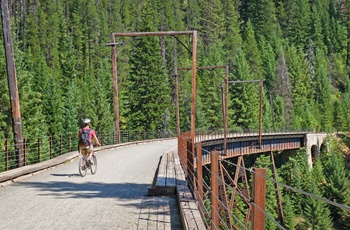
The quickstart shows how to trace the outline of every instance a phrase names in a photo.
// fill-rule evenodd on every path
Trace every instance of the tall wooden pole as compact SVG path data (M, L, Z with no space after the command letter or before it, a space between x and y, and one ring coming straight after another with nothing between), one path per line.
M197 67L196 63L197 47L197 31L193 31L192 40L192 49L193 47L192 56L192 99L191 118L191 129L192 149L192 153L194 153L195 133L195 127L196 119L195 121L196 113L196 73Z
M228 90L229 72L229 66L226 66L225 69L225 94L224 113L224 153L226 156L227 152L227 142L228 124Z
M178 79L179 75L178 77L177 67L175 66L174 70L175 86L175 99L176 113L176 117L177 131L177 135L179 136L181 132L180 123L179 105L179 95L178 90L179 92L178 87Z
M5 52L6 56L6 61L8 77L8 82L10 98L11 109L12 115L12 122L15 144L16 151L17 155L17 161L18 167L24 166L25 161L24 160L23 145L22 126L20 108L18 89L14 57L13 46L12 42L11 25L10 26L11 19L9 14L8 5L8 0L1 0L2 22Z
M114 105L115 124L116 136L116 141L118 145L120 142L120 130L119 111L119 103L118 92L119 94L118 87L117 67L116 56L117 56L116 51L116 47L115 38L113 34L111 36L112 55L111 53L112 64L113 84Z

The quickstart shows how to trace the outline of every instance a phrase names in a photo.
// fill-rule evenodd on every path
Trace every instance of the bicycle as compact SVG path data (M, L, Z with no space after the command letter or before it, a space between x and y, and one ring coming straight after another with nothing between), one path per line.
M84 177L87 173L87 172L90 168L91 174L95 174L97 170L97 159L95 155L93 153L92 158L92 164L89 162L88 157L89 154L87 153L82 154L82 155L79 160L79 173L81 177Z

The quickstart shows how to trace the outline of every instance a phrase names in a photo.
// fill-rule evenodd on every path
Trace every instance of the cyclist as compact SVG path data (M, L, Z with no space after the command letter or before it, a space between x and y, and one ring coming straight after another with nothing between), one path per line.
M79 147L80 152L83 154L89 154L88 157L89 163L92 164L93 144L92 140L94 140L96 145L96 146L100 146L99 140L98 139L94 130L90 128L90 123L91 123L90 119L86 119L88 118L84 119L84 123L83 128L80 129L78 133ZM84 141L83 139L88 139Z

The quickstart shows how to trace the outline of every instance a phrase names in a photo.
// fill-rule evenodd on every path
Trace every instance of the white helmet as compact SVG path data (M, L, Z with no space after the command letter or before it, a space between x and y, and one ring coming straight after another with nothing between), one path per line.
M85 119L84 120L84 124L90 124L91 122L91 120L87 118Z

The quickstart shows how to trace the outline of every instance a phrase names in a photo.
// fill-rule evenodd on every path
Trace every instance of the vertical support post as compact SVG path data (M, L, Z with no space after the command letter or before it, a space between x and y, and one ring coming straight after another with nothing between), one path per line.
M41 141L39 137L37 141L38 148L38 152L37 156L38 160L38 164L41 160L41 157L40 154L41 156L40 151L41 153L40 149L41 145L40 147Z
M196 73L197 69L196 66L197 46L197 31L193 31L192 38L192 49L193 47L192 56L192 93L191 120L191 131L192 149L192 153L194 153L195 133L195 125L196 119L195 121L196 113Z
M266 195L266 179L261 176L266 176L266 169L262 168L254 168L253 171L254 171L253 176L253 185L252 189L253 193L253 201L256 205L253 205L252 218L252 229L255 230L264 230L265 228L265 215L261 210L265 211Z
M225 82L225 100L224 107L225 105L224 114L224 154L227 155L227 144L228 122L228 90L229 72L229 66L226 66L225 71L226 69Z
M117 67L116 56L117 56L116 52L116 49L115 38L113 34L111 34L112 52L111 56L112 62L112 67L113 81L113 85L114 105L114 111L115 119L116 139L116 144L119 144L120 142L120 134L119 107L119 103L118 92L119 94L118 87Z
M264 81L260 80L259 85L260 98L259 115L259 147L261 150L262 146L262 104L263 88L263 82Z
M187 156L186 154L187 162L187 178L189 185L190 188L193 193L194 190L194 154L193 150L194 148L194 144L190 141L192 140L187 140Z
M178 86L178 75L177 68L175 65L174 69L175 85L175 99L176 113L176 117L177 131L177 135L179 136L181 132L180 127L179 109L179 103Z
M8 147L8 139L6 139L5 142L5 169L7 172L8 168L9 165L8 164L8 156L9 158L8 154L8 150L9 152Z
M23 146L22 125L19 98L16 73L12 40L11 24L10 26L11 19L9 13L8 4L8 0L1 0L2 19L2 23L4 42L4 46L6 57L6 62L8 78L8 83L11 108L12 116L12 122L15 145L17 157L16 158L18 167L21 167L25 165L23 153Z
M50 143L50 159L52 159L52 148L53 142L53 138L54 137L50 136L50 141L49 139Z
M63 137L62 139L62 133L60 133L60 155L62 155L63 151L63 147L62 143L63 139L62 141Z
M212 230L217 229L219 229L219 202L218 200L219 196L218 178L219 176L219 155L218 151L215 150L211 152L211 172L212 170L211 177L211 190L212 188L211 195L211 216L212 220L211 227Z
M224 85L222 85L221 88L222 104L223 123L224 130L224 134L223 151L223 155L226 155L227 141L227 132L226 127L227 129L225 117L226 111L225 105L226 103L225 96L225 92Z
M201 143L199 142L200 143L196 143L196 153L197 175L197 183L198 181L197 190L197 198L199 205L200 213L203 213L204 209L203 198L203 181L202 162L202 154Z
M69 153L71 150L71 137L70 133L68 133L67 142L67 149Z
M26 140L24 137L23 142L23 147L22 145L23 151L23 159L22 159L24 163L25 166L27 164L26 159Z

